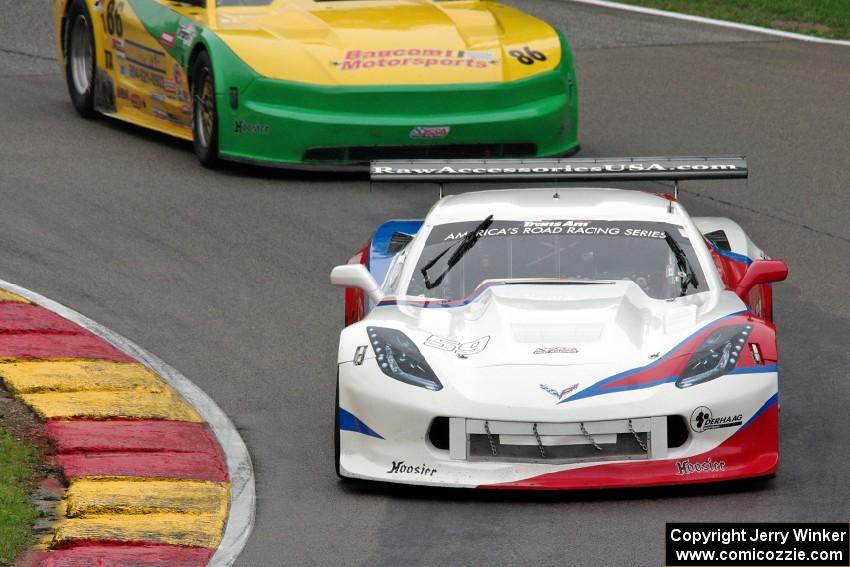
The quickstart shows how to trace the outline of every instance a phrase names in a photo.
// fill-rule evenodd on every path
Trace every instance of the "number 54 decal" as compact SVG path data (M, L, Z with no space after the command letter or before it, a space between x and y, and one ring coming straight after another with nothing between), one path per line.
M490 338L489 336L482 337L471 341L461 343L455 340L433 335L426 339L424 345L450 352L456 352L457 354L466 356L480 353L484 350L488 343Z
M547 59L546 55L539 51L534 50L527 46L525 46L522 51L516 49L508 52L509 55L516 58L519 63L526 65L531 65L536 61L546 61Z

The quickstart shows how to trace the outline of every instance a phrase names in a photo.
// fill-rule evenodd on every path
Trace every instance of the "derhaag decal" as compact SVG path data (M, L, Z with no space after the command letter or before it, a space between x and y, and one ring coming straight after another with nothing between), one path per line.
M712 410L705 406L700 406L693 411L690 418L690 425L694 432L701 433L708 430L741 426L743 423L743 414L727 415L719 417L713 416Z

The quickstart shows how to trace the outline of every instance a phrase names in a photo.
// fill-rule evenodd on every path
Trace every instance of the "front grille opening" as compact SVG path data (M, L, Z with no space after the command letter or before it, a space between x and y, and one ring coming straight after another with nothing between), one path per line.
M600 443L601 452L589 443L544 446L545 456L541 455L538 444L503 444L501 435L492 435L490 440L486 434L469 434L469 454L470 458L506 461L587 461L631 459L644 459L648 457L647 451L641 445L647 446L648 435L644 432L637 433L640 442L630 433L617 433L615 443ZM494 446L497 454L493 455ZM493 440L493 446L489 443Z
M667 418L667 444L668 448L676 448L682 446L687 440L689 436L687 423L685 418L679 415L669 415Z
M450 144L383 146L321 147L308 148L303 155L304 162L349 162L362 163L383 159L422 159L426 158L437 159L491 158L513 158L532 157L537 154L537 146L533 143L518 142L514 143L468 144Z
M346 159L346 153L345 148L339 147L338 148L331 147L327 148L312 148L305 153L304 160L326 162L344 162Z
M449 449L449 418L447 417L440 416L433 419L428 432L428 439L433 446L438 449L448 451Z

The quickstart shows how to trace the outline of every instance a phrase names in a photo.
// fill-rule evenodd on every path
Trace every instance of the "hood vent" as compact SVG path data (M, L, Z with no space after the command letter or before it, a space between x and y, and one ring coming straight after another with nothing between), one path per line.
M604 323L584 323L580 324L564 325L516 324L512 325L513 338L517 342L535 344L566 344L594 342L600 340L605 327Z

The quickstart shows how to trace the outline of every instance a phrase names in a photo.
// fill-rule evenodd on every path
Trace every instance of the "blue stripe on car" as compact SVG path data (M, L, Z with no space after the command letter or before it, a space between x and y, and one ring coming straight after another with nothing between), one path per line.
M675 382L678 376L670 376L650 382L640 384L611 388L601 391L597 391L596 385L579 393L584 394L593 388L595 390L582 396L577 395L558 402L563 403L570 400L599 395L647 388L657 386L664 383ZM754 366L750 367L737 368L725 375L732 375L756 373L773 372L777 371L777 365ZM606 379L604 382L610 381L610 379ZM626 373L631 373L631 370Z
M339 429L342 430L356 432L369 436L375 437L379 439L384 439L383 437L368 426L353 414L342 408L339 408Z
M665 354L648 365L627 370L602 380L558 403L563 403L574 400L598 395L610 393L650 387L675 380L678 377L665 377L651 382L608 389L604 391L600 391L602 387L610 383L635 373L647 370L661 363L686 343L709 328L720 323L729 318L741 315L745 315L749 312L745 310L726 315L704 326L681 341Z
M708 243L711 248L718 254L727 258L734 261L743 263L749 265L754 261L748 257L748 256L729 251L723 250L719 248L715 245L709 241Z

